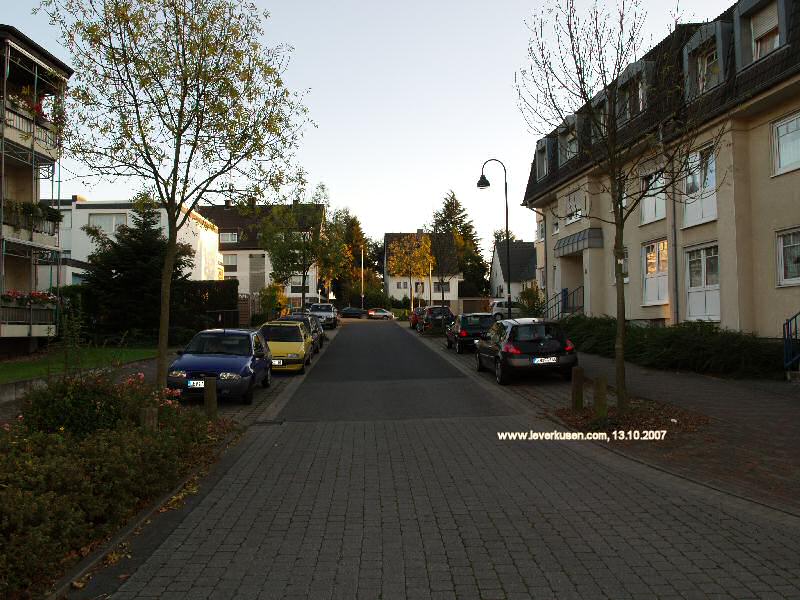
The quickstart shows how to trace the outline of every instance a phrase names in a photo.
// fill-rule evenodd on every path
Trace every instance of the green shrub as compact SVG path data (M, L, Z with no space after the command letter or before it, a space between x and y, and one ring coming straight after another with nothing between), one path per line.
M667 327L649 327L630 324L627 328L625 352L626 360L642 366L672 370L680 370L737 377L783 378L782 349L778 341L759 338L754 335L721 328L715 324L703 322L686 322ZM610 317L588 317L580 315L565 320L568 335L580 351L614 357L614 343L616 332L616 320Z

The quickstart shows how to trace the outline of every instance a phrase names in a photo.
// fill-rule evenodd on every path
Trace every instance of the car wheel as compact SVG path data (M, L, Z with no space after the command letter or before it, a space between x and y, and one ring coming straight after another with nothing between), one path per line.
M503 365L501 360L497 359L495 362L495 376L496 380L499 385L506 385L509 379L508 375L507 370Z
M453 342L448 338L446 342L447 348L450 349L453 347Z
M301 374L304 374L306 371L306 364L308 364L304 362L299 370L300 375Z
M242 402L246 405L250 405L253 403L253 399L254 393L252 386L242 397Z
M458 354L462 354L463 352L463 348L461 345L460 341L456 341L455 348L456 353Z
M475 356L476 370L481 373L484 369L482 362L481 363L480 353L476 351Z
M309 354L306 359L304 363L304 365L310 365L311 363L311 354Z
M390 317L386 316L384 316L383 319L385 320L389 320Z
M265 374L263 379L262 380L261 384L263 388L267 388L271 385L272 377L272 371L271 367L268 367Z

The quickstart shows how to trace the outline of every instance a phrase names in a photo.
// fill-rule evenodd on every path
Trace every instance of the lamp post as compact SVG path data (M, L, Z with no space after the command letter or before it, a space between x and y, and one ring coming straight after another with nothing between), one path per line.
M363 312L364 306L364 247L362 243L361 248L361 309Z
M506 255L507 271L506 283L507 287L507 304L508 318L512 319L511 302L511 274L510 251L510 246L508 220L508 204L507 181L507 173L505 165L498 159L491 158L484 162L481 175L477 183L477 188L482 189L488 188L490 184L484 173L485 166L490 162L497 162L503 167L504 173L505 212Z

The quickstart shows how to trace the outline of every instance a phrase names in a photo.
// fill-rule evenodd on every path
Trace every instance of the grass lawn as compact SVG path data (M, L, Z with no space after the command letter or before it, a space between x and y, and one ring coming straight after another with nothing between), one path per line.
M57 374L63 371L64 365L64 356L62 352L54 351L48 354L38 355L30 357L0 362L0 384L37 378L45 377L49 374ZM75 365L79 365L83 369L117 365L155 357L157 352L155 348L128 348L108 347L102 348L83 348L78 351L79 355L70 361Z

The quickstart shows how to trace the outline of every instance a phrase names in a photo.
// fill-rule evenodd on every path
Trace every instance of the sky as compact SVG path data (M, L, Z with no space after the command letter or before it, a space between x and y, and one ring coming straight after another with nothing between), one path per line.
M530 33L525 24L540 3L520 0L453 0L385 2L370 0L255 0L260 7L270 12L264 43L269 45L288 44L294 48L285 79L290 88L306 92L305 103L316 126L307 128L297 156L312 185L326 183L333 207L347 207L359 218L367 235L380 240L385 232L414 231L427 225L444 196L452 189L470 215L483 242L483 253L490 258L492 232L505 226L502 167L492 162L485 168L491 187L481 191L475 186L485 159L499 158L507 168L510 230L520 239L534 240L535 213L521 206L537 136L528 129L516 103L515 73L525 67ZM69 57L45 14L31 14L38 1L18 0L3 10L2 21L19 29L69 64ZM124 182L81 181L62 181L61 197L79 193L94 201L128 199L136 189ZM655 43L666 34L672 18L667 4L657 0L641 0L647 14L645 37ZM682 12L682 20L704 21L718 16L732 1L705 0ZM586 6L589 0L578 0L579 6Z

